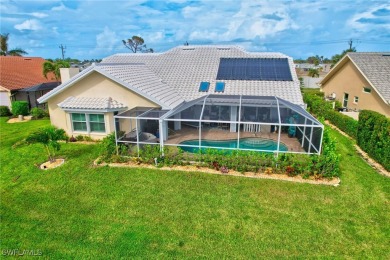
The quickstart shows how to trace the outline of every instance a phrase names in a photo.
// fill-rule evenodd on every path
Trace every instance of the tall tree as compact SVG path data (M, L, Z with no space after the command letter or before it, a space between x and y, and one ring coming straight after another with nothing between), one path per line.
M134 53L141 52L148 53L148 52L152 53L154 52L152 48L147 48L146 43L145 45L144 40L142 37L136 36L132 36L132 38L126 40L122 40L123 43L125 47L129 49Z
M351 47L351 48L344 50L341 54L337 54L333 56L332 57L331 59L332 63L331 67L332 67L339 61L349 52L356 52L356 48L355 47Z
M0 34L0 56L22 56L29 53L20 48L16 48L11 50L8 50L8 47L9 33L4 33L6 34Z
M54 74L55 78L57 81L61 79L60 72L60 68L69 68L70 66L69 62L61 60L60 60L53 61L45 61L43 65L43 74L47 79L47 73L48 75L51 71Z

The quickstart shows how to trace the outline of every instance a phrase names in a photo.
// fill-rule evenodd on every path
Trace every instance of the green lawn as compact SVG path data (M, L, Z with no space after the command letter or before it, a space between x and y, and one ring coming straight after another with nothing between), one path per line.
M40 144L12 149L12 145L35 129L48 125L49 121L32 121L27 123L5 124L6 118L1 118L0 126L1 138L1 249L41 250L44 257L59 258L187 258L305 258L376 258L389 259L390 229L390 179L378 174L356 155L350 140L333 131L332 135L336 138L341 155L342 181L340 187L333 187L278 181L175 171L165 172L157 170L93 167L92 162L98 155L97 145L64 144L60 153L67 161L62 167L43 172L35 166L47 160Z

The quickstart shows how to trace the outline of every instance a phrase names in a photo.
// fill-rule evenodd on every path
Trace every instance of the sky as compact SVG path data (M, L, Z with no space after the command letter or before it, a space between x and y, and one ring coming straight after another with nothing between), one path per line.
M191 45L205 44L210 45L238 45L249 51L260 51L281 52L297 59L316 55L330 57L349 48L348 41L352 39L352 46L362 52L390 51L390 1L350 0L292 0L288 1L276 0L238 0L234 1L208 0L193 1L179 0L154 1L146 0L37 0L33 1L15 0L2 0L0 4L0 33L9 33L9 49L20 47L27 51L29 56L37 56L47 58L61 58L60 45L66 46L65 56L82 60L87 59L100 59L116 53L131 52L123 46L122 40L130 38L134 35L141 36L149 48L153 48L155 52L163 52L187 42Z

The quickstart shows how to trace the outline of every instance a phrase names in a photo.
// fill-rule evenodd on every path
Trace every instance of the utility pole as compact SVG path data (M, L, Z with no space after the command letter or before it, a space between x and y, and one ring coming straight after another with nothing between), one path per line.
M62 45L62 44L58 47L61 49L62 55L62 60L64 60L64 56L66 48L67 47Z
M351 38L348 42L349 46L349 50L353 50L352 49L353 40Z

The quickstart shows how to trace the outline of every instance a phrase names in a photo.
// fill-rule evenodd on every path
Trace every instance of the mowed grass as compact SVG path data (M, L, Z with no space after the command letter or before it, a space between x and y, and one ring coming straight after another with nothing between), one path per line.
M165 172L160 170L100 167L93 167L92 163L98 154L97 145L63 144L59 156L66 158L66 163L61 167L47 171L41 171L35 166L47 160L43 148L39 144L11 149L12 145L35 129L48 125L50 121L32 121L27 123L5 124L6 118L1 118L0 126L1 138L1 249L41 250L44 257L59 258L177 258L315 258L374 258L389 259L390 229L390 209L389 205L390 179L378 174L356 155L350 140L332 130L332 136L336 138L341 156L342 180L340 187L334 187L277 181L174 171Z

